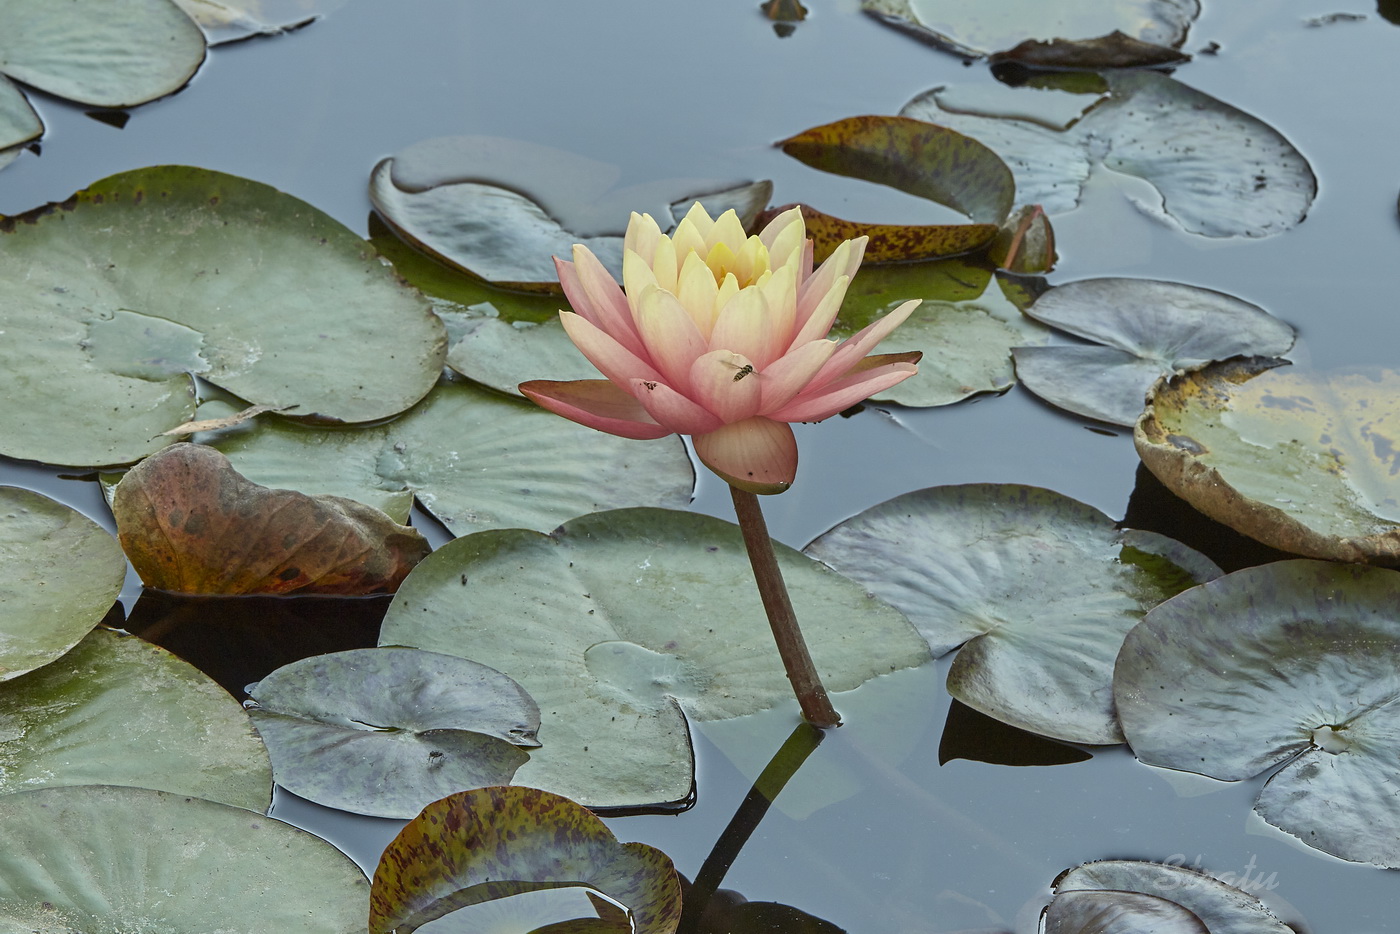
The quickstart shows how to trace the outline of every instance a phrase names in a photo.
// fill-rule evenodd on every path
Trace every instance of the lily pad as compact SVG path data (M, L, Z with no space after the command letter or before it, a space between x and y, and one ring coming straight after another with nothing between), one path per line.
M1274 548L1312 557L1400 566L1400 372L1381 368L1313 373L1271 369L1280 361L1252 359L1222 363L1159 384L1135 430L1137 449L1147 467L1171 490L1207 515Z
M161 934L172 931L218 931L222 934L266 934L275 930L306 934L353 934L364 931L368 884L353 862L318 837L241 808L163 792L122 787L83 786L34 790L0 798L0 928L8 932L123 932L127 934Z
M220 452L203 445L180 443L146 459L126 474L113 492L112 505L122 546L144 584L157 589L196 594L364 594L394 591L411 567L431 550L420 533L361 503L337 497L313 497L296 491L266 488L243 478Z
M971 7L956 0L862 0L861 8L883 22L956 53L975 57L1010 48L1027 39L1091 39L1118 29L1141 41L1159 46L1178 47L1184 42L1188 29L1200 12L1199 0L1116 0L1110 3L1090 2L1048 4L1021 0L988 0Z
M0 413L0 449L9 456L72 466L130 463L169 443L157 434L189 419L193 410L190 372L253 403L293 408L298 418L352 422L382 419L408 408L428 391L439 376L446 348L444 328L425 302L352 232L304 203L264 185L204 169L170 166L137 170L101 180L68 201L0 220L0 327L8 336L0 351L0 385L10 403Z
M1244 780L1284 762L1262 790L1254 809L1266 820L1308 844L1345 859L1400 869L1400 806L1393 791L1400 774L1400 680L1394 661L1400 654L1400 571L1307 560L1293 560L1240 570L1181 595L1152 611L1125 640L1113 686L1125 734L1138 758L1149 764L1197 772L1228 781Z
M407 934L453 911L526 892L577 885L595 890L626 909L622 930L643 934L670 934L675 931L681 915L681 887L671 861L663 852L642 843L620 844L605 824L590 812L567 798L533 788L491 787L455 794L429 805L389 844L374 874L370 906L369 934ZM609 929L584 925L559 929L576 931Z
M1190 911L1165 899L1129 892L1098 892L1071 891L1057 894L1045 911L1043 925L1044 934L1209 934L1209 929Z
M203 30L211 44L236 41L253 36L277 35L307 25L320 16L343 5L346 0L174 0Z
M104 529L71 508L28 490L0 485L0 681L11 679L47 664L60 657L101 621L118 597L125 578L126 561L115 541Z
M1124 636L1152 606L1197 582L1219 576L1220 570L1202 555L1166 537L1147 532L1116 529L1112 520L1092 507L1050 491L1018 485L974 484L931 488L899 496L846 520L810 543L804 551L866 587L904 612L939 656L963 645L948 674L948 692L965 704L996 719L1044 736L1076 742L1107 744L1123 742L1111 699L1113 663Z
M275 670L250 689L253 721L268 747L277 783L304 798L329 807L381 817L407 819L416 816L428 803L464 789L507 783L529 756L517 746L538 746L539 709L518 684L494 670L462 658L413 649L386 647L345 651L303 659Z
M271 801L272 775L267 754L246 713L232 697L189 664L140 639L97 628L63 658L21 678L0 685L0 795L45 786L72 786L98 783L156 789L264 812Z
M1290 934L1294 929L1280 921L1255 897L1210 875L1180 866L1132 860L1106 860L1087 863L1062 873L1053 884L1055 895L1047 915L1047 934L1087 934L1098 931L1125 934L1149 931L1164 934ZM1049 921L1084 911L1092 905L1106 909L1104 917L1120 927L1051 927ZM1185 915L1147 901L1155 898L1185 911ZM1064 898L1070 902L1062 908L1056 907ZM1160 927L1147 927L1149 920L1159 923Z
M1207 363L1243 355L1279 356L1292 348L1295 331L1257 306L1229 295L1180 283L1144 279L1102 278L1073 282L1050 289L1025 311L1028 316L1097 344L1015 348L1016 374L1025 387L1053 404L1077 414L1115 424L1132 426L1141 414L1146 394L1159 378L1202 368Z
M3 152L38 138L44 133L44 125L41 119L19 89L0 74L0 159L4 158Z
M1163 212L1188 232L1214 238L1271 236L1301 223L1317 191L1316 179L1307 161L1281 133L1253 116L1154 71L1137 71L1106 74L1109 93L1089 98L1057 91L1021 89L1003 91L1010 103L997 107L959 103L957 89L937 88L920 95L902 109L901 115L942 124L983 141L1011 165L1020 201L1039 204L1052 214L1074 209L1092 169L1098 166L1146 180L1160 192L1161 204L1148 209ZM1079 116L1065 128L1054 112L1065 99L1077 105ZM1039 119L1028 115L1044 112L1051 114Z
M795 207L800 209L808 237L813 242L813 259L815 263L822 263L845 241L864 236L869 239L863 255L863 264L874 264L935 259L964 254L986 245L996 237L999 229L993 224L909 225L854 222L827 214L805 204L789 204L765 209L755 222L760 227L787 210Z
M792 700L737 526L704 515L653 509L626 509L576 518L549 535L521 530L485 531L449 542L421 564L400 589L384 620L380 641L469 656L518 680L541 707L540 748L514 781L563 793L588 806L639 806L680 800L690 793L693 768L682 708L700 721L739 716ZM779 545L779 559L817 669L829 691L845 691L878 674L920 664L929 657L927 647L902 616L854 583Z
M546 532L575 516L602 509L636 505L684 506L689 502L695 474L679 437L642 442L619 438L571 423L525 402L499 396L462 381L443 383L413 410L391 423L357 430L308 428L289 424L261 424L254 430L230 434L215 442L242 474L263 485L345 497L374 506L405 522L413 498L458 536L495 528L531 528Z

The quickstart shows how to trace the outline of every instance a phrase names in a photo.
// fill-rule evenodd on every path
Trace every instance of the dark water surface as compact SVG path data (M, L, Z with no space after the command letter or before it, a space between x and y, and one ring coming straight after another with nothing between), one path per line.
M49 129L39 158L27 153L0 174L0 213L15 213L67 195L108 174L150 164L187 162L274 184L365 232L367 174L377 160L424 138L465 133L520 138L618 165L620 186L677 178L677 198L713 180L773 178L776 203L803 199L839 216L875 221L936 222L947 213L898 192L809 170L771 147L771 141L844 116L895 112L915 94L942 83L991 81L986 69L931 50L856 13L854 0L823 5L788 39L778 39L750 0L501 3L417 0L410 3L351 3L294 35L215 49L191 88L135 112L121 131L62 103L37 97ZM1400 876L1339 861L1304 847L1250 815L1259 780L1232 785L1140 766L1122 749L1098 750L1089 762L1030 769L938 758L949 699L941 686L947 662L880 680L837 702L849 721L816 751L746 846L724 882L750 899L790 904L856 933L1032 929L1042 894L1059 870L1108 856L1175 861L1242 878L1300 930L1354 934L1399 931ZM1151 276L1203 285L1256 302L1300 329L1296 363L1326 367L1400 363L1400 229L1396 217L1400 140L1399 31L1367 4L1282 2L1210 7L1192 31L1186 49L1221 46L1177 71L1177 78L1272 123L1312 161L1322 189L1308 219L1293 231L1262 241L1210 241L1173 231L1142 215L1113 184L1094 184L1080 210L1054 218L1061 258L1052 282L1104 275ZM774 534L797 547L847 516L899 493L936 484L982 481L1030 483L1054 489L1122 518L1137 482L1137 460L1128 431L1100 433L1018 391L938 410L874 410L798 429L803 461L794 490L765 502ZM658 845L692 876L763 764L795 723L795 707L698 730L699 804L685 815L614 818L619 837ZM331 813L279 792L276 816L314 827L370 867L398 823ZM39 488L111 525L94 484L34 466L0 460L0 482ZM695 508L730 518L723 485L705 476ZM1200 532L1227 565L1259 559L1232 551L1228 535ZM1309 28L1304 20L1340 10L1366 14L1362 20Z

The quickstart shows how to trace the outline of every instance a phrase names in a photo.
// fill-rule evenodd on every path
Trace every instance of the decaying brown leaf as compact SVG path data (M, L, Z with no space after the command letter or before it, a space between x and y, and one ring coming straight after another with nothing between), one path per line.
M992 54L988 58L990 65L1013 64L1032 69L1097 71L1105 68L1162 67L1178 65L1190 61L1191 56L1179 50L1143 41L1116 30L1108 35L1079 40L1054 39L1049 41L1027 40L1008 50Z
M284 412L299 406L286 406L280 407L263 404L248 407L232 415L219 418L187 421L168 430L161 432L159 436L183 436L205 431L214 431L237 426L251 420L259 415L269 412Z
M905 225L895 224L872 224L841 219L824 213L805 204L788 204L761 212L754 225L759 229L783 211L796 207L801 209L807 232L813 242L815 263L823 262L843 241L864 235L871 238L864 255L865 263L901 262L939 258L963 254L984 246L996 236L999 228L992 224Z

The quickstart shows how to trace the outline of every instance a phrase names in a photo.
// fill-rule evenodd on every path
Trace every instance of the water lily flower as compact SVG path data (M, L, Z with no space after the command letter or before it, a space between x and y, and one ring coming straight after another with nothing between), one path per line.
M591 251L576 244L572 262L556 259L560 282L573 310L559 313L570 339L607 379L522 382L520 391L546 409L593 428L633 439L653 439L676 433L691 435L700 461L733 486L754 493L779 493L792 484L797 466L797 445L789 423L821 421L915 374L920 353L867 354L920 304L913 299L841 343L826 338L862 257L867 237L844 242L814 272L812 247L799 209L779 213L757 236L747 236L734 210L713 220L698 202L668 237L649 215L632 214L624 241L623 286L614 281Z

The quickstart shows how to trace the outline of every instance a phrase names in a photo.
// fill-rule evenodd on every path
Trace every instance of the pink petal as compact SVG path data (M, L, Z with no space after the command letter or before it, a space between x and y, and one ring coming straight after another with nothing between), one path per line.
M708 434L696 435L693 439L697 455L704 464L731 485L756 494L782 493L794 481L797 464L797 446L792 430L787 424L760 417L726 425Z
M768 366L762 373L761 389L762 393L759 412L766 415L785 405L793 398L808 387L809 382L830 357L836 348L836 341L821 339L804 344L789 352Z
M915 299L906 302L841 343L828 361L810 382L814 389L819 388L852 372L862 358L879 344L891 331L905 320L921 304L921 300Z
M726 350L716 350L698 357L691 369L690 379L693 397L724 423L741 421L757 414L762 396L763 375L757 372L751 360Z
M580 315L570 312L560 312L560 321L569 337L589 361L605 376L621 385L625 385L631 378L658 379L661 375L648 361L632 353L618 341Z
M634 397L607 380L548 381L536 380L519 384L520 392L543 408L581 424L608 433L638 440L649 440L672 434L672 430L656 423Z
M683 434L701 434L713 431L722 426L723 420L698 403L677 392L665 383L660 381L633 380L630 387L633 395L656 422L675 432Z
M791 346L799 346L808 342L826 337L838 315L850 283L849 277L843 276L837 278L828 290L822 295L814 306L804 309L800 302L794 319L802 322Z
M689 373L693 361L708 350L707 342L686 310L672 293L655 287L648 287L636 300L639 329L651 360L667 382L679 392L686 393L689 389Z
M574 247L574 262L570 264L555 259L561 283L575 310L621 343L634 354L642 356L645 352L628 304L621 288L594 254L581 244ZM588 311L580 309L575 303L576 291Z
M841 243L816 271L802 281L798 289L797 321L799 326L804 326L813 311L841 276L854 277L859 268L868 240L867 236Z
M821 421L900 382L916 373L920 351L875 356L863 359L855 371L817 391L800 395L787 405L771 413L769 417L786 422L799 421Z

